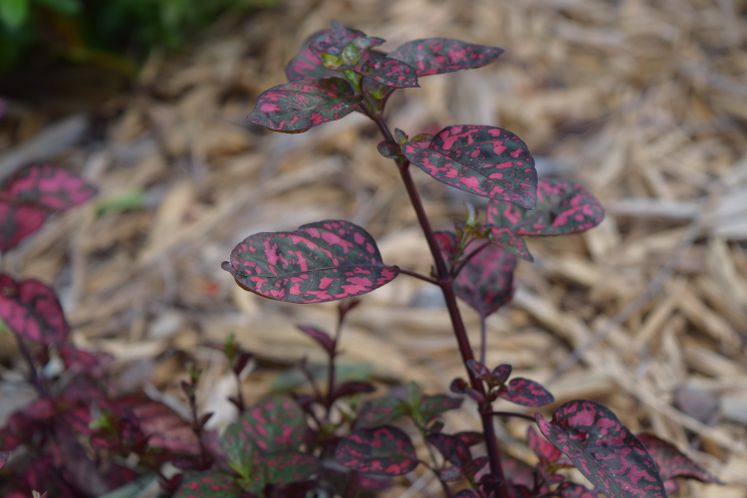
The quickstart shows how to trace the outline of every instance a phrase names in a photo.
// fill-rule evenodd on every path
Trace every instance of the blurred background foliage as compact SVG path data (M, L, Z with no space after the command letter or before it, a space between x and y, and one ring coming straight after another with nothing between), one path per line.
M41 59L63 59L70 62L90 64L131 75L139 60L153 47L177 48L191 35L210 24L225 13L243 13L254 9L272 7L278 0L17 0L0 0L0 74L5 74L24 65L32 58L35 64Z

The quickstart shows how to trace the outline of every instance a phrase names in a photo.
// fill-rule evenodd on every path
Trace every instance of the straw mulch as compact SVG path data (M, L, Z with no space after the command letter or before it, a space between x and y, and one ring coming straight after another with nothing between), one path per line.
M246 395L253 399L265 392L277 374L303 356L320 359L312 344L293 329L298 322L332 326L334 306L292 306L262 300L239 289L219 266L237 241L256 231L288 229L323 218L347 218L366 227L378 239L386 262L428 273L427 251L394 167L376 153L377 133L360 115L298 135L272 135L242 125L257 93L283 80L282 68L307 36L335 19L391 41L385 48L418 37L443 36L502 46L507 51L496 64L476 71L422 79L422 89L408 91L390 103L391 123L411 133L453 123L497 124L517 132L533 149L540 172L579 179L602 200L608 214L602 226L582 236L530 241L536 264L521 263L515 301L488 321L488 363L511 362L519 373L544 382L559 401L585 397L607 403L633 430L651 430L668 439L727 482L725 486L685 484L682 497L728 498L747 497L747 142L747 66L745 13L734 0L603 0L335 1L285 0L280 7L214 33L182 55L152 54L134 91L109 97L92 112L53 121L45 105L53 96L14 107L14 127L3 127L2 175L28 159L52 156L81 171L102 188L98 203L61 217L4 260L5 270L55 283L82 346L101 348L115 355L122 387L143 386L181 402L174 387L190 354L206 368L202 407L216 411L215 423L226 424L234 414L225 400L234 384L219 356L200 346L206 341L223 341L231 332L267 366L246 380ZM431 391L444 390L452 378L464 374L438 293L417 281L403 277L366 297L344 333L345 361L369 364L380 382L415 379ZM465 198L417 172L416 177L436 227L446 228L464 213ZM508 452L531 459L520 442L526 424L509 422L502 430ZM3 410L24 398L13 369L3 373ZM408 497L439 489L432 481L411 476L414 483L399 490ZM469 409L448 421L453 428L477 427L478 418ZM478 343L478 317L464 309L474 344ZM5 337L2 355L14 357Z

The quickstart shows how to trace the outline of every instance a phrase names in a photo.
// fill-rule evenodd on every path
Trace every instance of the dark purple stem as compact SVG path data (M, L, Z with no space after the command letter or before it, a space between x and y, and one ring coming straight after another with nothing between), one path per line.
M434 260L437 278L437 282L443 293L463 363L470 379L471 386L481 394L486 395L482 382L466 367L467 362L474 359L474 355L464 323L459 310L453 286L453 279L437 244L433 230L409 170L410 162L402 156L396 161L401 177ZM496 498L509 498L510 496L501 463L499 450L491 413L488 405L487 410L481 410L481 418L490 470L496 482ZM397 143L382 116L378 114L368 114L378 127L386 140L392 143Z
M338 315L338 319L333 340L333 349L329 352L328 367L328 381L325 402L325 422L329 422L330 420L332 406L334 402L334 391L336 379L336 367L335 362L338 351L338 345L345 316L341 311Z
M481 313L480 320L480 362L484 365L486 362L486 351L487 347L486 326L486 318Z
M33 385L40 397L45 398L49 398L50 394L45 381L39 374L28 346L22 338L14 334L15 338L25 362L26 362L29 370L29 382Z
M412 271L400 268L399 272L417 279L425 281L435 285L439 285L438 281L432 278L414 271Z
M535 417L525 414L516 412L502 411L493 411L492 414L493 416L502 417L508 417L519 418L527 420L532 422L536 422Z

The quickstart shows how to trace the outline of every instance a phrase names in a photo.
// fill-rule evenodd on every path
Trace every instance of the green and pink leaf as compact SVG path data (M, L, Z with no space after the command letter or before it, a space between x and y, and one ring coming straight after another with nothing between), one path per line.
M566 180L544 178L539 181L537 189L537 203L535 209L528 209L498 200L491 201L487 210L488 223L495 227L511 230L519 235L538 236L548 236L578 233L588 230L599 224L604 219L604 210L596 198L577 183Z
M335 451L335 458L337 462L349 469L364 473L393 476L406 474L414 469L418 464L418 459L413 445L409 437L402 430L392 426L385 426L369 429L360 429L343 438L339 443Z
M292 232L264 232L248 237L234 248L229 262L223 262L223 268L231 273L243 288L267 298L294 303L315 303L338 300L362 295L384 285L394 279L400 271L397 267L384 264L374 240L365 230L352 223L341 220L329 220L305 225Z
M452 39L442 38L428 38L410 41L402 45L388 55L393 58L398 59L417 69L418 76L424 76L477 68L492 62L504 51L500 48L474 44Z
M524 208L533 208L536 202L537 176L533 159L525 143L514 134L501 128L481 125L456 125L444 128L430 140L420 141L412 140L403 144L402 151L410 161L435 179L462 190L498 201L504 201L516 204Z
M6 274L0 274L0 317L15 335L25 340L42 344L61 346L68 340L69 328L56 293L52 288L37 280L31 279L17 282Z
M345 79L333 77L319 80L305 79L279 85L263 92L258 98L254 108L248 117L249 122L276 131L291 133L299 133L321 124L342 118L357 109L358 101L350 84Z
M658 466L660 474L669 493L674 493L677 489L675 478L681 477L694 479L706 483L721 483L718 479L688 457L672 444L657 437L651 434L641 433L636 436L643 443L647 450Z
M568 457L577 469L603 493L620 498L666 498L666 491L656 463L647 451L643 443L630 432L607 407L592 401L570 401L560 406L554 413L551 421L547 422L541 415L537 414L537 422L540 430L545 437Z
M498 392L499 397L516 404L531 407L538 408L554 402L554 398L551 393L540 384L534 381L525 378L517 377L511 380L507 385L502 387Z

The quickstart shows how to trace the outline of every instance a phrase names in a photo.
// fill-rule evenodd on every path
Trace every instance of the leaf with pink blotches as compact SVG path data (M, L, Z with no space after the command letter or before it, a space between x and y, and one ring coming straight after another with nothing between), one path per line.
M5 181L0 189L0 195L19 203L30 203L47 209L51 211L63 211L82 204L88 201L97 193L97 189L83 178L61 167L46 163L27 166Z
M577 183L565 180L543 178L539 181L537 189L537 206L533 209L527 210L507 202L493 201L488 205L487 214L488 223L494 226L511 229L520 235L537 236L548 236L578 233L588 230L599 224L604 219L604 211L596 198Z
M55 345L60 346L68 340L69 328L55 291L50 287L40 281L32 279L17 282L5 274L0 274L0 317L15 335L25 340L47 345Z
M516 377L498 391L498 396L506 400L519 405L538 408L554 402L554 397L542 385L534 381L524 378Z
M452 435L441 433L431 433L426 436L427 443L436 448L447 461L460 468L467 464L473 459L468 445L458 437Z
M394 397L385 397L366 401L361 407L358 413L355 426L357 429L368 428L374 428L380 426L389 424L404 416L407 412L407 405L401 400Z
M374 51L365 51L362 56L362 60L355 70L359 73L367 77L371 78L378 83L391 88L410 88L418 86L416 70L409 65L399 60L388 57L382 53Z
M288 397L274 397L259 403L249 408L239 417L238 421L230 425L225 432L224 441L227 445L240 446L247 448L255 448L264 453L274 453L295 450L302 441L306 430L305 418L303 412L296 402Z
M490 240L502 249L511 253L529 262L533 262L534 258L529 251L525 241L522 236L515 232L512 228L500 226L490 226Z
M173 498L242 498L252 496L248 493L244 492L238 484L233 476L222 472L212 471L208 471L195 474L186 474Z
M41 228L47 217L55 212L60 212L84 203L94 196L97 191L94 186L78 175L52 164L33 164L20 170L4 182L0 188L0 219L4 221L0 225L0 253L8 251L18 245L21 241Z
M597 498L597 494L589 490L585 487L579 484L568 482L567 481L560 484L560 485L556 490L556 492L560 498Z
M372 474L393 476L406 474L415 468L418 464L418 459L413 445L408 435L398 428L391 426L383 426L375 428L358 430L341 439L335 451L335 460L346 468L360 472Z
M504 51L500 48L474 44L452 39L442 38L428 38L410 41L405 43L389 54L390 57L398 59L416 68L418 76L422 76L453 72L468 69L478 68L492 62Z
M267 483L275 485L284 485L311 479L318 473L319 465L319 461L311 455L295 452L284 452L263 456L259 460L264 475L264 479Z
M57 350L65 367L74 372L88 372L96 369L103 363L111 358L107 353L97 352L91 352L79 349L71 344L65 344Z
M0 450L0 469L1 471L4 467L9 458L9 452Z
M325 29L312 34L306 41L299 52L286 66L285 73L289 81L296 81L304 79L321 79L339 75L333 70L325 67L321 57L322 54L330 54L339 56L347 45L352 43L361 48L374 47L384 42L382 38L369 37L361 31L348 28L334 21L331 29Z
M460 408L463 402L463 398L452 397L447 395L426 395L428 396L423 396L418 405L415 409L417 409L423 421L426 425L442 415L443 413Z
M525 143L514 134L501 128L481 125L455 125L444 128L430 140L411 140L403 144L402 149L404 154L412 163L437 180L462 190L499 201L505 201L514 203L524 208L533 208L536 202L537 176L533 159Z
M48 211L38 205L17 203L10 200L0 197L0 230L0 253L7 252L15 247L26 238L40 229L43 225L48 215Z
M347 80L339 78L328 78L320 80L300 80L278 85L260 94L254 108L248 117L248 121L272 130L289 133L300 133L320 124L339 119L356 110L359 101Z
M677 485L674 479L678 477L692 478L705 483L721 483L718 479L688 457L673 445L651 434L641 433L636 436L644 445L658 466L660 474L663 480L668 492L676 492Z
M394 279L400 271L397 267L384 264L374 240L365 230L350 222L341 220L328 220L301 226L298 230L290 232L263 232L248 237L233 249L229 262L224 262L222 267L233 275L237 283L245 289L270 299L300 304L326 302L362 295L384 285Z
M622 498L666 498L666 492L657 465L644 446L619 420L609 409L597 402L576 400L565 403L554 412L551 422L547 422L541 415L537 414L537 423L542 434L567 456L579 471L602 492L610 496Z
M148 448L162 451L174 455L195 456L200 454L200 444L190 424L179 415L171 408L161 402L153 400L142 394L137 394L126 395L114 401L114 407L117 413L123 413L133 417L137 422L138 427L147 440Z
M460 270L454 281L454 289L457 296L474 309L483 317L487 317L512 299L514 290L513 278L517 262L516 256L492 244L479 240L472 240L465 248L464 255L468 256L476 250L483 246ZM451 257L449 248L456 245L456 236L451 232L438 232L436 239L442 253L447 260Z

